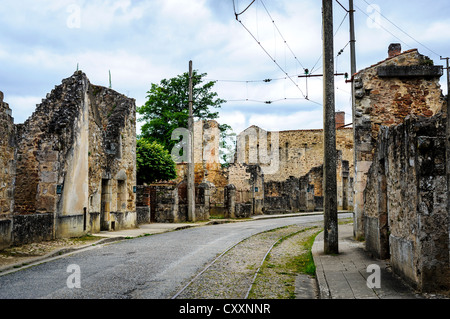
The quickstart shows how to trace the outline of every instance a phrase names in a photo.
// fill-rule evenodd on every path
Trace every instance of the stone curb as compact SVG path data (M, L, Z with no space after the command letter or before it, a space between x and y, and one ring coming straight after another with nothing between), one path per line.
M34 258L30 258L29 260L1 267L0 268L0 276L4 275L11 272L11 270L19 270L30 265L41 262L54 257L62 256L94 246L124 240L127 238L125 237L113 237L111 238L104 238L92 243L85 245L77 247L68 248L68 247L61 248L51 252L45 255L36 257Z

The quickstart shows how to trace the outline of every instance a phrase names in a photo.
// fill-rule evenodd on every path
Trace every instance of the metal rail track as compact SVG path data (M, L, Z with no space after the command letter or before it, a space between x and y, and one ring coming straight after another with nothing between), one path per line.
M243 242L252 237L260 234L265 232L260 232L262 233L255 234L245 238L233 245L228 248L218 256L211 262L188 283L170 299L175 299L181 294L192 284L206 271L229 251ZM265 261L270 253L277 243L291 236L303 231L305 230L296 231L284 236L277 239L270 247L267 251L254 275L251 283L248 289L244 299L248 299L248 297L252 289L258 275Z

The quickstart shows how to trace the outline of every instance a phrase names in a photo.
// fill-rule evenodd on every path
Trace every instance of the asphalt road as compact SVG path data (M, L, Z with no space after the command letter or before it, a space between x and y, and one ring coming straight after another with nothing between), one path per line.
M0 299L168 299L172 297L212 260L225 250L244 239L255 234L272 229L293 224L306 224L323 220L323 215L259 220L240 223L232 223L199 227L122 241L110 244L98 246L15 272L0 276ZM352 216L348 214L340 214L339 218ZM79 282L80 288L76 287Z

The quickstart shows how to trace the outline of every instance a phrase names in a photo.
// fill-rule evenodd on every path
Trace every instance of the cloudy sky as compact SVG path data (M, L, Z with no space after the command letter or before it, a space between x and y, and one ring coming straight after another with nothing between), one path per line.
M307 69L314 74L322 73L321 0L256 0L236 21L235 12L243 12L253 0L193 0L3 0L0 9L0 89L5 95L5 101L10 104L16 123L22 123L30 116L41 99L65 78L71 76L78 66L94 84L108 86L110 70L113 89L136 99L137 106L143 105L151 83L159 83L161 79L174 77L188 71L189 60L193 61L194 69L208 74L207 79L218 81L214 89L220 97L228 101L220 110L220 122L230 124L237 134L250 125L257 125L269 130L281 130L322 128L322 78L297 78ZM357 66L359 70L386 58L389 43L401 43L404 50L415 48L441 66L440 56L450 56L450 4L448 0L421 1L354 0L356 12ZM348 8L348 0L334 1L336 72L341 73L350 72L349 59L349 25L348 14L341 6ZM336 80L336 110L345 111L347 123L351 123L350 88L341 75ZM445 95L448 90L443 76L442 87Z

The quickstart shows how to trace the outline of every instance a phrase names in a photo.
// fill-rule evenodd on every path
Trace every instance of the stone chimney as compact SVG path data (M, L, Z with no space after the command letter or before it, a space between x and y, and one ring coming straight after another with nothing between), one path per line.
M394 57L400 54L401 54L402 49L401 44L397 43L394 43L390 44L388 52L390 58Z
M339 129L345 126L345 112L336 112L335 115L335 119L336 129Z

